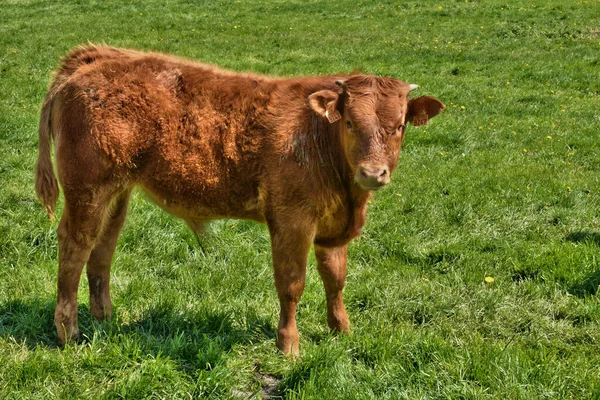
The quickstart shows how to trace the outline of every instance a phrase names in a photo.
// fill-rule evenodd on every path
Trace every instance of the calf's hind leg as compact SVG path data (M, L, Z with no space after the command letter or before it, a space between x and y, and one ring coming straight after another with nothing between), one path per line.
M77 315L77 298L78 288L83 267L89 259L94 244L100 232L103 221L110 199L102 199L93 191L85 191L81 190L76 193L65 191L65 208L57 231L59 248L58 291L54 321L57 329L59 345L64 345L68 339L78 339L79 333Z
M117 195L106 214L103 223L103 228L92 250L86 267L90 294L90 313L99 321L111 318L112 312L112 307L110 295L110 271L112 260L116 247L118 237L124 223L127 212L131 190L127 190Z

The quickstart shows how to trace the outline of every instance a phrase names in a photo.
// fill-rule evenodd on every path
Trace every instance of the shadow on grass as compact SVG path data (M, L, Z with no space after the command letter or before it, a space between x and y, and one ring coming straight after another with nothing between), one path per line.
M580 283L572 285L568 288L568 292L573 295L580 297L583 297L591 295L595 295L599 292L600 280L600 270L596 270L584 278ZM571 232L564 238L567 242L591 244L596 246L600 246L600 233L592 232Z
M14 300L0 304L0 336L4 339L13 338L16 342L21 343L31 349L41 346L49 348L57 348L57 343L53 320L54 310L56 301L29 300L25 301L21 300Z
M600 282L600 270L597 270L584 278L580 283L572 285L567 289L570 294L579 297L593 296L597 294L599 290Z
M79 305L79 325L84 342L93 341L114 351L118 348L120 353L134 357L142 355L159 356L166 356L177 362L186 373L194 374L199 370L210 370L220 361L224 354L237 344L244 344L262 341L274 341L276 333L269 320L250 311L243 316L243 323L238 323L230 314L212 310L189 311L183 312L179 308L169 304L160 304L153 308L146 310L142 317L126 325L119 321L118 310L116 319L103 323L96 322L91 315L87 305ZM8 341L15 341L24 345L31 350L40 347L48 349L58 349L53 319L56 301L30 300L13 300L0 304L0 337Z
M600 247L600 233L592 232L570 232L565 238L566 241L577 243L588 243L593 244Z
M179 362L183 370L192 374L199 370L210 370L221 360L222 356L238 344L247 344L263 341L274 341L276 333L269 320L252 312L248 312L241 318L244 322L240 324L231 314L213 310L187 311L182 313L180 309L168 304L159 305L146 311L142 318L127 325L117 325L118 335L135 341L140 348L148 354L157 355L165 355Z

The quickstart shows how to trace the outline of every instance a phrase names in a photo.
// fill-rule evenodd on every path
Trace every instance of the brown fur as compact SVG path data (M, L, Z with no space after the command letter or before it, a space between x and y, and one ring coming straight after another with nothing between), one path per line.
M328 321L331 330L348 331L349 325L342 298L346 269L346 244L359 233L366 220L366 204L373 190L387 183L397 161L407 122L431 118L443 109L443 104L430 96L408 100L409 85L396 79L362 75L315 77L284 79L237 73L160 54L89 45L72 50L62 62L45 99L40 120L36 190L51 218L58 195L58 187L51 161L49 140L54 139L58 174L65 198L65 209L58 229L59 243L58 298L55 319L60 343L77 336L77 289L83 266L87 264L91 312L98 320L112 315L109 288L110 264L127 209L129 194L134 186L142 187L159 206L188 222L191 228L200 231L205 222L222 217L250 219L267 224L271 235L275 281L281 305L278 345L285 353L298 353L298 335L295 319L296 306L302 293L308 252L313 243L327 295Z

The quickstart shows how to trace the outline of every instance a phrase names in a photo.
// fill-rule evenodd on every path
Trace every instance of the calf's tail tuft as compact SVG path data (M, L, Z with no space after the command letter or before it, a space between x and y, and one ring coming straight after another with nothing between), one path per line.
M54 221L53 207L55 208L59 193L58 183L53 168L51 156L51 117L53 101L53 92L51 89L47 94L42 107L39 129L38 134L39 140L38 157L36 165L35 187L37 195L45 208L51 221Z

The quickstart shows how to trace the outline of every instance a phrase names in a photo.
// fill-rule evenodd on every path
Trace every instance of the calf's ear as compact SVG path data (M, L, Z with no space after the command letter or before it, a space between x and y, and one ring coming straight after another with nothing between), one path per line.
M337 108L337 103L339 99L339 95L331 90L322 90L311 94L308 98L308 103L311 109L321 116L328 119L331 124L341 119L341 115Z
M411 122L414 126L427 125L428 120L439 114L446 107L443 103L434 97L426 96L422 96L409 100L408 105L407 121Z

